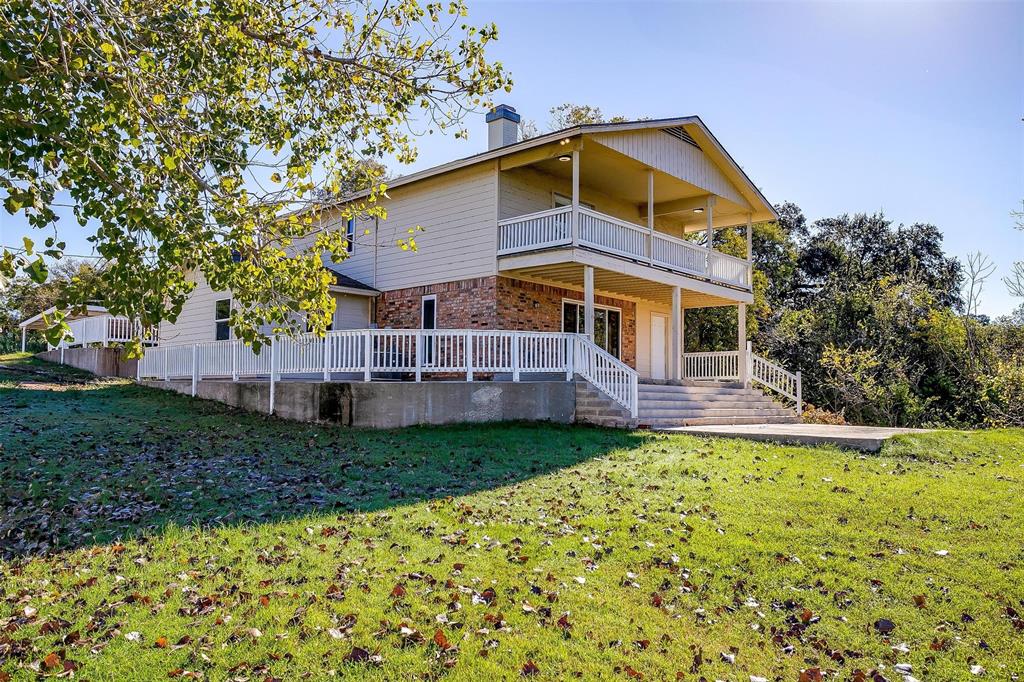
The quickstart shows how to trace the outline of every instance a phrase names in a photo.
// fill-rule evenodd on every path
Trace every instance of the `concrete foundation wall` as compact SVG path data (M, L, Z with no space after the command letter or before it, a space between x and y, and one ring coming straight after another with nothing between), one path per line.
M99 376L134 378L136 374L137 361L122 358L123 348L68 348L63 351L63 363L90 372ZM39 353L35 356L46 361L57 363L61 363L61 351L58 349Z
M346 426L370 428L394 428L423 424L477 423L503 421L547 421L570 424L575 418L576 388L573 382L396 382L392 383L334 382L286 382L277 383L275 389L275 416L298 421L335 423ZM267 413L269 409L269 384L265 382L238 382L205 380L197 382L197 397L218 401L250 411ZM191 394L191 380L145 381L143 385Z

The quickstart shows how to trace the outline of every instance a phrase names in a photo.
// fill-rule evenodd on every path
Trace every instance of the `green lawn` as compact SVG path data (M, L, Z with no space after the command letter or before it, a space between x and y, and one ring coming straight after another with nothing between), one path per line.
M880 455L595 429L513 425L365 432L284 422L117 381L48 385L46 375L1 371L0 384L0 682L77 667L76 676L87 680L320 678L493 680L502 679L792 680L834 670L836 680L904 679L896 664L909 664L918 680L1007 679L1024 671L1024 431L947 432L899 439ZM83 381L70 371L61 380Z

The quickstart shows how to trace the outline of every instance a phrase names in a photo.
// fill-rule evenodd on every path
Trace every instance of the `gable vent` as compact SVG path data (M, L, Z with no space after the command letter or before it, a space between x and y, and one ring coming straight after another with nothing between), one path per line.
M675 126L673 127L663 128L662 131L675 138L699 148L699 146L691 136L680 126Z

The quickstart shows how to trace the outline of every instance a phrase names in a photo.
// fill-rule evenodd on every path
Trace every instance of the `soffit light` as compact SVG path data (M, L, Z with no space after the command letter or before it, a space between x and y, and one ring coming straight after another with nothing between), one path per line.
M705 209L700 207L693 209L693 212L698 214L702 214L703 213Z
M558 160L562 162L566 162L571 161L572 156L568 155L562 155L558 157Z

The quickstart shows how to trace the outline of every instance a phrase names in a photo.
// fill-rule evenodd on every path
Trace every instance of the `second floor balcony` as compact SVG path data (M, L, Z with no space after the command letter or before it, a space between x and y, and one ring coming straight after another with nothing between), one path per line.
M561 247L582 247L673 272L749 291L751 287L751 266L750 261L725 254L690 240L677 237L602 213L587 207L569 205L498 221L498 257Z
M510 267L535 261L554 265L560 262L581 262L595 255L629 262L621 267L633 277L673 282L672 277L683 277L747 294L751 292L751 261L714 250L717 230L736 230L746 242L745 256L750 254L752 222L772 217L771 208L724 152L718 156L706 154L694 139L681 128L623 133L610 132L570 137L501 159L498 176L497 258ZM604 260L599 267L616 272L615 262ZM729 291L721 290L720 296L730 298ZM704 147L713 148L712 141L706 140Z

